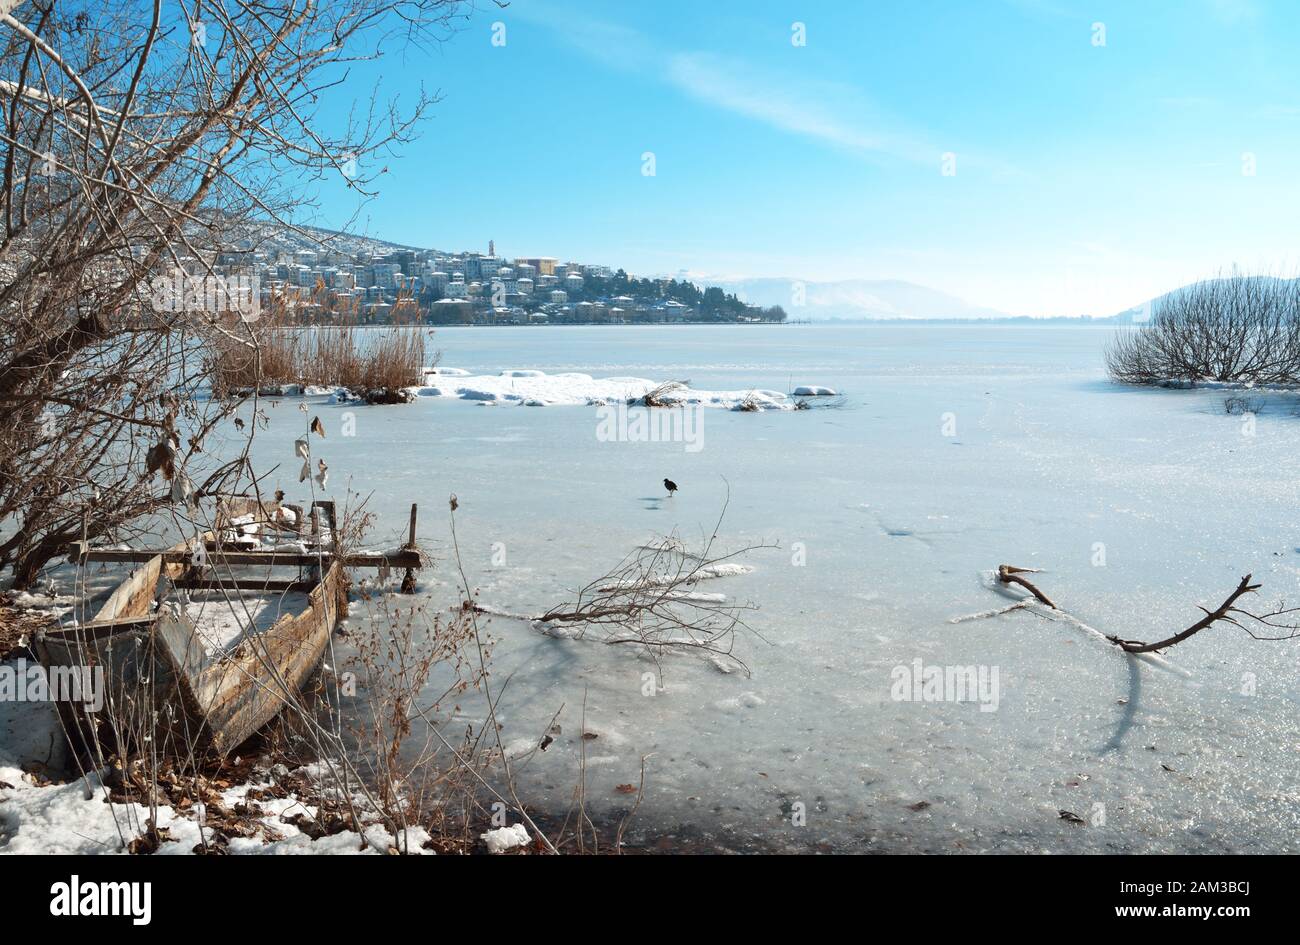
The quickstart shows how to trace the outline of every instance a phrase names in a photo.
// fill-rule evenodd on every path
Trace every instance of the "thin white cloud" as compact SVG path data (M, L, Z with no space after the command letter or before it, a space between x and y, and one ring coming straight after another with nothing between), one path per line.
M702 52L664 50L636 29L582 15L571 15L551 8L545 17L531 7L511 8L522 19L551 28L555 34L592 59L616 70L661 77L667 84L701 102L861 156L891 157L938 166L944 148L927 144L921 137L875 111L856 88L842 83L825 82L798 75L776 75L733 58Z
M1202 0L1203 5L1216 20L1229 25L1255 21L1260 16L1260 8L1256 0Z
M561 15L539 18L530 9L522 18L548 27L586 55L608 66L622 70L637 70L650 67L657 58L656 52L647 38L637 30L617 24L581 16Z
M667 59L666 77L671 84L698 100L794 134L805 136L855 153L889 155L915 161L937 163L941 149L925 145L912 135L887 129L883 120L863 113L869 111L851 88L838 84L762 74L737 61L709 53L676 53Z

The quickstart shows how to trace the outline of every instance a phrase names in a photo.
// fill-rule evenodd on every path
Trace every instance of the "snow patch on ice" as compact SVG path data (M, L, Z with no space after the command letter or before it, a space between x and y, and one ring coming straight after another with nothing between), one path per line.
M503 747L506 758L512 760L526 755L537 749L539 745L538 741L533 738L519 738L506 743Z
M667 595L669 599L681 601L703 603L721 603L727 601L727 595L719 593L709 593L682 591L680 592L673 592Z
M754 570L753 566L735 563L724 562L701 566L687 577L675 574L653 575L644 579L615 582L597 588L602 592L627 589L664 587L679 583L692 584L705 580L748 574ZM702 594L693 598L684 592L682 599L708 600L712 595ZM725 595L717 595L716 599L725 600Z
M510 826L487 831L479 836L485 844L489 853L494 854L503 853L526 845L531 841L525 825L515 824Z
M735 563L716 563L701 567L695 573L694 577L698 580L742 575L750 573L754 570L753 566Z
M732 712L747 708L754 708L764 705L765 701L755 693L748 691L732 698L715 701L715 707L723 711Z
M517 369L504 371L494 375L475 375L447 370L426 373L423 385L410 389L421 396L488 402L516 402L531 406L558 405L568 406L581 405L636 404L646 393L660 386L660 382L638 377L618 377L596 378L584 373L567 373L547 374L539 370ZM696 390L683 385L664 394L662 401L671 406L702 406L733 410L747 404L758 410L792 410L794 406L789 397L778 391L760 389L727 391Z

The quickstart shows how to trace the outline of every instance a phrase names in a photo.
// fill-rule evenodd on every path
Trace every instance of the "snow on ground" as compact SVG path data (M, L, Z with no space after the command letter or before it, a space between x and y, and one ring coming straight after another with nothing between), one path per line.
M529 406L576 405L601 405L633 402L666 382L628 376L594 377L589 374L573 372L548 373L535 369L506 369L494 374L475 374L460 368L437 367L424 369L424 384L406 389L417 396L453 398L491 404L507 403ZM685 384L661 397L664 403L673 406L699 406L724 409L771 410L791 410L796 407L791 397L836 396L835 388L817 385L801 385L793 389L792 395L760 387L731 390L697 390ZM322 397L330 404L356 403L362 399L348 389L333 385L281 385L264 389L263 395Z
M514 824L514 825L491 830L482 834L480 838L485 844L489 853L495 854L509 851L528 844L531 840L526 827L522 824Z
M566 405L601 405L633 402L665 382L643 378L618 376L594 379L590 374L570 372L550 374L534 369L508 369L496 374L471 375L440 368L437 373L427 373L424 386L413 388L420 396L454 398L471 401L516 403L528 406ZM709 391L683 386L666 394L662 400L674 406L703 406L732 410L751 402L759 410L793 410L793 404L785 394L775 390L755 389Z
M25 591L8 591L7 596L8 601L12 606L46 614L57 619L71 613L79 599L74 596L47 591L35 593Z
M60 770L77 771L68 754L53 704L0 701L0 854L104 854L125 852L122 845L140 835L151 815L147 808L138 804L107 803L104 783L96 772L61 783ZM227 850L234 854L329 854L381 853L400 846L383 826L368 826L364 832L369 846L363 851L359 834L348 830L314 840L293 822L299 813L311 820L317 816L318 808L291 793L285 798L250 799L249 791L272 786L274 774L264 772L249 782L220 791L222 805L229 810L244 802L261 807L260 832L250 837L231 836ZM157 826L167 830L167 838L156 854L190 854L203 840L198 819L202 804L183 812L164 805L159 808ZM422 828L405 829L409 853L428 853L421 847L430 837ZM309 766L300 773L320 777L320 772ZM354 800L364 810L364 797Z
M148 808L135 803L106 803L107 790L97 773L65 783L38 785L33 776L16 767L0 764L0 854L108 854L125 852L123 845L141 834L151 815ZM378 825L365 828L366 848L362 849L360 834L347 830L313 839L291 820L300 813L313 820L319 809L292 796L275 801L260 800L262 815L258 820L271 834L229 838L229 854L379 854L399 846L390 832ZM158 809L157 826L166 830L166 838L154 855L190 854L205 841L199 820L201 804L183 812L164 805ZM228 808L246 802L249 790L272 784L270 777L255 783L236 786L221 792L222 805ZM424 828L408 828L404 831L409 853L428 853L421 846L430 838ZM205 837L212 843L211 831Z

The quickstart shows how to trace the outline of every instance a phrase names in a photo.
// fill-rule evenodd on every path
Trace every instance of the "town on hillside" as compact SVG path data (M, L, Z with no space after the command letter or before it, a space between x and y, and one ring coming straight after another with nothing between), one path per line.
M702 288L691 282L670 278L639 278L609 266L564 262L552 257L498 257L492 241L486 254L471 252L450 253L371 243L338 248L274 245L219 253L210 269L219 278L250 277L260 296L261 311L273 308L292 321L307 324L329 323L472 325L587 324L780 323L787 318L781 306L755 306L717 287Z

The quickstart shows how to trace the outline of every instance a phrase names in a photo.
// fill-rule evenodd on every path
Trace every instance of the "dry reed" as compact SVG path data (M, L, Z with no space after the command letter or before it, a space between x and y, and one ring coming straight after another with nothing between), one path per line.
M245 326L244 337L220 336L213 345L210 362L213 390L218 397L237 396L254 390L269 391L289 385L340 386L362 395L372 392L392 392L421 383L427 366L426 335L432 332L413 323L371 327L358 324L355 315L343 313L336 325L304 325L293 322L289 310L275 305L269 315Z

